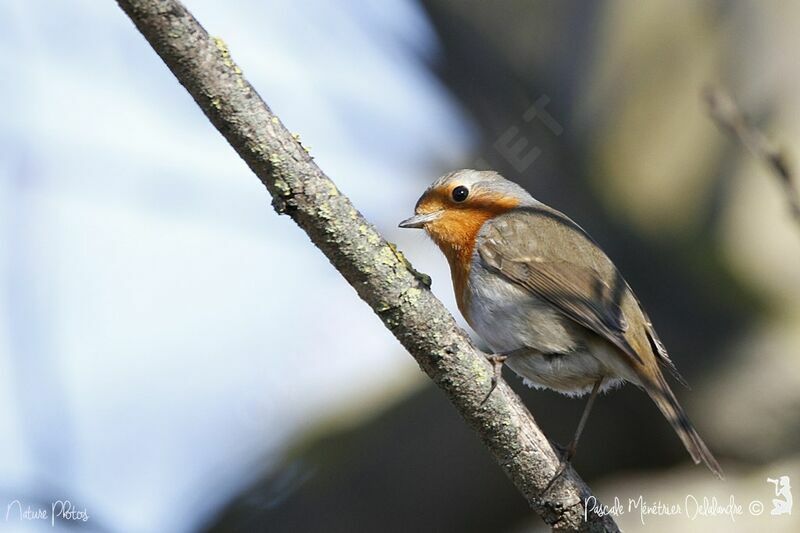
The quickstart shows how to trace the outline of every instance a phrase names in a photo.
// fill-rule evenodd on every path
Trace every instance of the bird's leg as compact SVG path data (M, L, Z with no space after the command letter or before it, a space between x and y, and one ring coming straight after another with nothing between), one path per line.
M491 382L491 386L486 398L490 396L495 389L502 375L502 368L505 362L508 358L510 354L493 354L486 357L493 367L493 374Z
M522 354L530 352L530 349L526 347L522 347L517 349L502 353L487 355L486 358L493 367L493 374L490 389L482 403L485 403L489 398L497 386L502 375L502 369L506 360L515 355Z
M603 380L601 377L594 385L581 417L573 439L569 445L566 452L566 457L567 461L571 460L574 456L576 452L579 439L587 422L590 413Z
M581 417L573 439L567 447L565 451L559 467L555 474L548 484L542 492L543 493L547 492L552 486L555 481L564 473L571 460L575 456L579 439L582 433L587 421L595 399L599 391L603 378L601 378L594 384L588 400Z
M493 374L490 389L482 403L485 403L489 398L497 386L502 375L502 368L506 360L513 355L529 351L529 348L521 348L502 353L493 354L485 356L493 367Z

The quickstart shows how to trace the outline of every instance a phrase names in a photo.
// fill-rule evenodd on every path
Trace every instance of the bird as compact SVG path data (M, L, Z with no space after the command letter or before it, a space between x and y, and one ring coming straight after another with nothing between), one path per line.
M722 468L693 426L667 382L663 371L669 371L680 383L685 384L636 295L606 253L578 224L561 212L533 198L524 188L493 171L462 169L440 176L425 190L415 205L415 215L401 222L399 227L423 229L445 256L450 268L457 306L464 319L493 352L488 358L494 370L489 396L497 385L504 364L509 367L531 387L550 389L569 396L589 396L573 438L563 454L561 466L545 490L557 479L577 452L577 444L598 394L628 382L644 390L674 429L696 465L702 462L720 479L724 479Z

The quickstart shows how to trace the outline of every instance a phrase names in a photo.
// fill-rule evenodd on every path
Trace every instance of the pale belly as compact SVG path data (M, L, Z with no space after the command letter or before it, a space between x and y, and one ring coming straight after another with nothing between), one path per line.
M549 304L537 299L527 291L506 281L476 264L469 275L468 322L495 354L515 352L506 360L506 365L523 378L526 384L539 388L548 388L570 395L586 394L600 378L604 379L602 388L607 389L630 377L614 348L598 336L570 320Z

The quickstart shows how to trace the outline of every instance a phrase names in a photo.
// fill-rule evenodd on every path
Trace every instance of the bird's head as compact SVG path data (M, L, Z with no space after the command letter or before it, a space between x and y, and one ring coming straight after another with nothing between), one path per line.
M521 205L529 205L535 201L522 187L504 178L494 171L459 170L440 177L430 185L417 202L414 215L399 224L400 228L423 228L450 260L459 255L466 260L471 255L477 233L486 221Z

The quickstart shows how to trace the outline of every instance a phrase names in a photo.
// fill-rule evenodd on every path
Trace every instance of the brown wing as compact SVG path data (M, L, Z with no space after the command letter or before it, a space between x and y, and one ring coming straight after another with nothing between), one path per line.
M504 214L486 223L479 234L477 249L484 264L551 305L567 317L603 337L628 356L627 361L640 377L643 386L679 436L696 463L702 461L722 479L721 468L690 422L662 375L658 364L675 369L634 294L606 255L577 225L561 213L543 206L529 206Z
M660 365L668 369L673 377L683 386L688 389L692 388L678 370L674 363L671 359L664 345L658 336L647 314L642 309L646 322L646 329L647 337L651 345L651 349L658 359Z
M624 310L630 307L631 291L610 261L578 226L558 212L543 211L544 215L533 210L526 210L498 217L482 234L477 245L478 252L486 265L554 307L570 319L596 333L616 346L634 362L644 364L641 357L625 336L628 326ZM547 234L547 240L540 237ZM564 218L559 221L557 214Z

